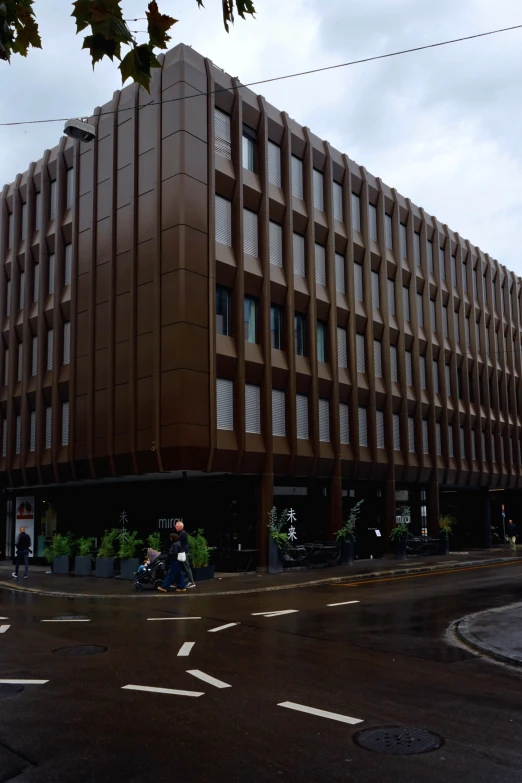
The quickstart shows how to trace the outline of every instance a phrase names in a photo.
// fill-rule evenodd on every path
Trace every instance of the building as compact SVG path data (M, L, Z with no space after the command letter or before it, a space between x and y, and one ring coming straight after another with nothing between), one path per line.
M438 221L188 47L181 44L162 57L162 69L155 71L150 96L132 84L93 114L97 140L85 145L66 138L3 190L0 208L1 409L2 429L1 472L8 552L14 526L15 499L34 502L36 533L71 529L96 535L126 514L130 526L148 532L181 515L190 527L203 526L214 543L256 548L265 564L268 514L272 505L295 507L299 539L331 537L356 499L364 498L362 525L389 534L405 505L411 509L413 530L436 533L439 510L452 505L461 512L461 543L488 543L490 498L497 520L500 506L491 490L504 490L503 500L514 514L521 484L521 279Z

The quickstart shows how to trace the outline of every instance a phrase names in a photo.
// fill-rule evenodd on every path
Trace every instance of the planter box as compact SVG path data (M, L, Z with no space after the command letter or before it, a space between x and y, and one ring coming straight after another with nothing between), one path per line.
M440 540L439 553L443 555L448 555L450 550L450 546L449 537L444 534L440 535Z
M122 559L120 562L120 573L121 579L128 580L134 580L134 575L138 568L140 564L140 560L137 558L132 558L130 559Z
M283 562L283 552L279 548L275 540L269 535L269 565L268 569L269 573L282 573L284 569Z
M95 563L95 573L96 577L100 577L107 578L114 577L114 558L109 558L97 557Z
M192 572L196 583L203 581L209 580L214 578L215 568L214 564L209 566L196 568L197 567L192 567Z
M344 566L348 565L352 565L354 561L354 545L353 541L347 541L340 542L340 565Z
M69 574L69 555L54 557L52 566L53 574Z
M396 540L394 544L395 554L395 559L403 560L406 559L406 537Z
M89 556L75 556L74 563L74 573L79 576L90 576L92 569L92 558Z

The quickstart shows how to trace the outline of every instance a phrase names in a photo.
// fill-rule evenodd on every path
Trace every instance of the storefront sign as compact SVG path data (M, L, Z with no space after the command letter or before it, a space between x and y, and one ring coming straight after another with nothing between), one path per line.
M16 497L15 518L15 540L23 527L31 539L32 545L31 549L34 551L35 542L34 541L34 497ZM33 553L30 553L29 557L33 557Z

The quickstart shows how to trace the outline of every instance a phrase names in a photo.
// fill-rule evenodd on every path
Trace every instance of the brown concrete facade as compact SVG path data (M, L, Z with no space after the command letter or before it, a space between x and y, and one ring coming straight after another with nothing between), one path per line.
M5 448L0 459L4 487L14 488L171 471L259 475L258 529L264 531L276 484L314 478L326 481L331 533L340 525L345 482L378 481L385 499L385 529L395 523L397 484L424 485L428 494L428 527L436 531L440 485L513 489L521 487L521 279L373 175L182 44L166 54L153 80L150 96L131 85L92 115L98 138L89 145L65 139L3 190L0 207L1 414ZM233 430L217 429L216 378L233 381ZM215 194L231 202L231 241L216 242ZM260 387L260 432L246 432L245 386ZM216 334L216 285L230 291L231 326L228 334ZM230 116L230 158L215 151L215 109ZM244 207L258 215L258 256L245 253ZM284 391L286 436L273 436L272 391ZM256 343L245 340L244 296L257 300L258 324ZM296 394L307 396L309 438L297 437L296 401ZM282 266L270 262L269 221L282 229ZM282 308L282 349L271 348L270 313L273 304ZM281 186L269 181L268 141L280 147ZM254 134L255 170L243 167L242 138L245 125ZM305 315L306 355L295 355L294 313ZM304 237L306 275L294 275L294 232ZM292 194L292 156L302 161L303 198ZM320 438L319 404L328 400L330 441ZM326 327L326 362L318 359L317 320ZM348 405L349 443L341 442L340 403ZM346 330L347 362L339 361L338 328ZM364 335L364 372L358 371L356 335ZM316 270L316 244L324 248L325 278ZM361 442L359 408L367 410L367 441ZM64 364L64 329L70 329L70 357ZM362 267L362 289L354 271ZM36 337L36 373L32 353Z

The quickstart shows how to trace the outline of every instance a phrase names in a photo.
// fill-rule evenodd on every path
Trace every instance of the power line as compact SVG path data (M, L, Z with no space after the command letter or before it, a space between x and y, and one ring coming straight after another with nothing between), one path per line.
M239 87L249 87L333 70L367 63L449 45L515 30L522 29L522 24L508 27L425 45L360 59L318 68L255 81L244 84L239 83ZM150 106L185 100L197 97L203 97L222 92L228 92L236 88L218 88L207 92L200 92L187 96L182 96L162 101L152 101L143 105L140 109ZM0 127L10 127L24 125L63 122L67 121L70 117L0 123ZM124 108L105 111L100 113L99 116L134 110L134 107L124 107ZM137 19L127 21L139 21Z

